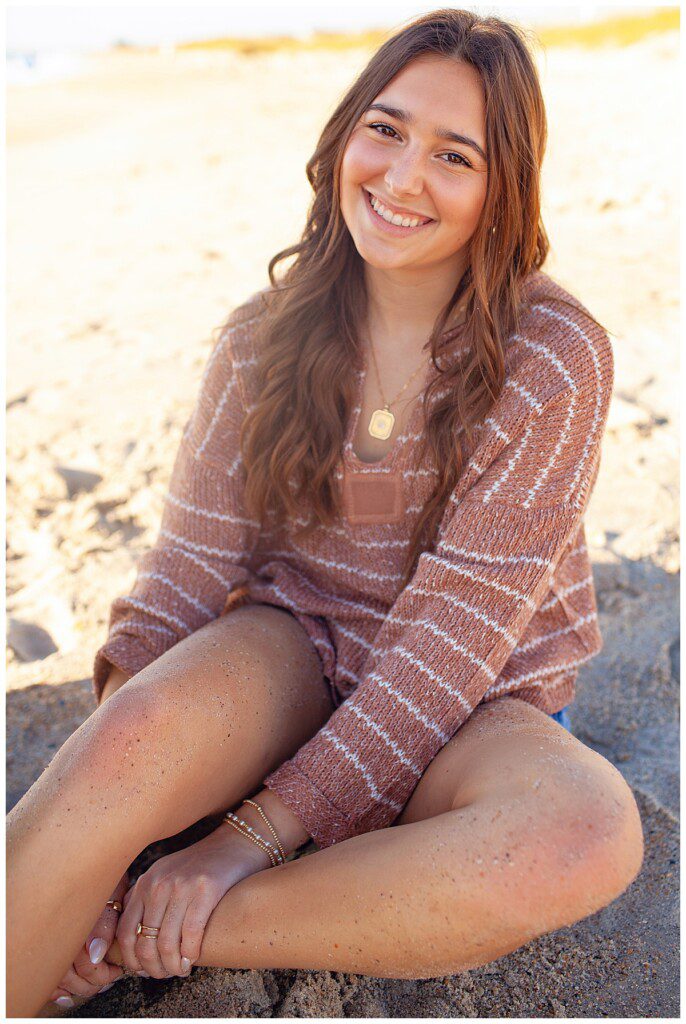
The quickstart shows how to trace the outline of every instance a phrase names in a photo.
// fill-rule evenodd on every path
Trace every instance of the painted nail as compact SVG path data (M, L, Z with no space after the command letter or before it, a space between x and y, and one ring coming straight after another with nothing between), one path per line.
M191 968L191 962L189 958L185 956L181 956L181 968L184 973L188 973Z
M60 1006L66 1008L71 1008L75 1005L73 999L68 996L61 996L54 1000L55 1003Z
M108 948L107 942L101 938L94 938L89 945L89 956L92 963L95 964L101 962Z

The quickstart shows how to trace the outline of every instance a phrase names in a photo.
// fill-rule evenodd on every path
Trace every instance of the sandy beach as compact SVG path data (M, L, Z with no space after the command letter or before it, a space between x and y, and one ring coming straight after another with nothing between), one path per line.
M110 603L133 585L137 559L154 541L173 459L217 327L230 310L267 282L267 260L299 236L310 195L304 169L325 119L372 51L325 50L248 55L219 51L114 52L93 58L80 76L51 83L11 86L8 92L7 677L7 808L27 790L71 732L95 709L89 681L94 653L105 637ZM426 981L379 980L335 972L195 970L188 980L127 979L71 1015L113 1017L678 1016L678 1005L679 355L678 217L676 114L678 36L668 31L623 48L551 47L539 61L551 128L544 178L544 218L553 249L545 270L584 302L612 335L616 383L599 478L586 519L605 647L582 671L572 717L574 735L615 763L635 791L643 822L647 853L640 876L625 894L604 910L470 974Z

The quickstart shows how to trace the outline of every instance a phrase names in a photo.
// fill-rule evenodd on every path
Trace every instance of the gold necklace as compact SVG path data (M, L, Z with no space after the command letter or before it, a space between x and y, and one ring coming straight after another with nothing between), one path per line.
M377 381L384 405L381 409L375 409L372 414L368 426L368 432L372 437L385 440L389 438L395 425L395 417L390 409L390 405L395 403L418 373L426 364L420 365L411 376L398 394L391 402L387 401L382 389L379 371L373 345L370 338L370 347L377 377Z
M379 389L383 402L383 408L373 410L368 426L368 433L375 438L385 440L389 438L393 430L396 418L390 409L390 405L395 403L418 373L426 364L420 365L411 376L396 397L390 402L386 401L385 396L382 389L380 375L373 344L369 337L369 344L373 359ZM464 306L458 307L458 312L463 312Z

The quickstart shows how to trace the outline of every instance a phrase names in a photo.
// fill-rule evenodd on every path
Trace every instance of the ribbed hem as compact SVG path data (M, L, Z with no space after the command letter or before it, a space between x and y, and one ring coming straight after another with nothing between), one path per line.
M343 839L348 838L353 830L351 819L339 811L320 790L316 788L302 772L290 762L286 762L265 778L262 784L275 792L294 813L320 849L325 848Z
M95 653L92 684L92 691L99 705L104 686L113 667L135 674L155 660L157 656L151 652L136 638L122 634L109 640Z

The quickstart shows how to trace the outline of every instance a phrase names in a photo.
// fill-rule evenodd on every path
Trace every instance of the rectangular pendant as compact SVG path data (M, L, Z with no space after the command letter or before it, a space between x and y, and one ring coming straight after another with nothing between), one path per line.
M390 410L382 409L375 409L371 417L368 429L370 435L378 439L386 440L391 434L395 421L395 416Z

